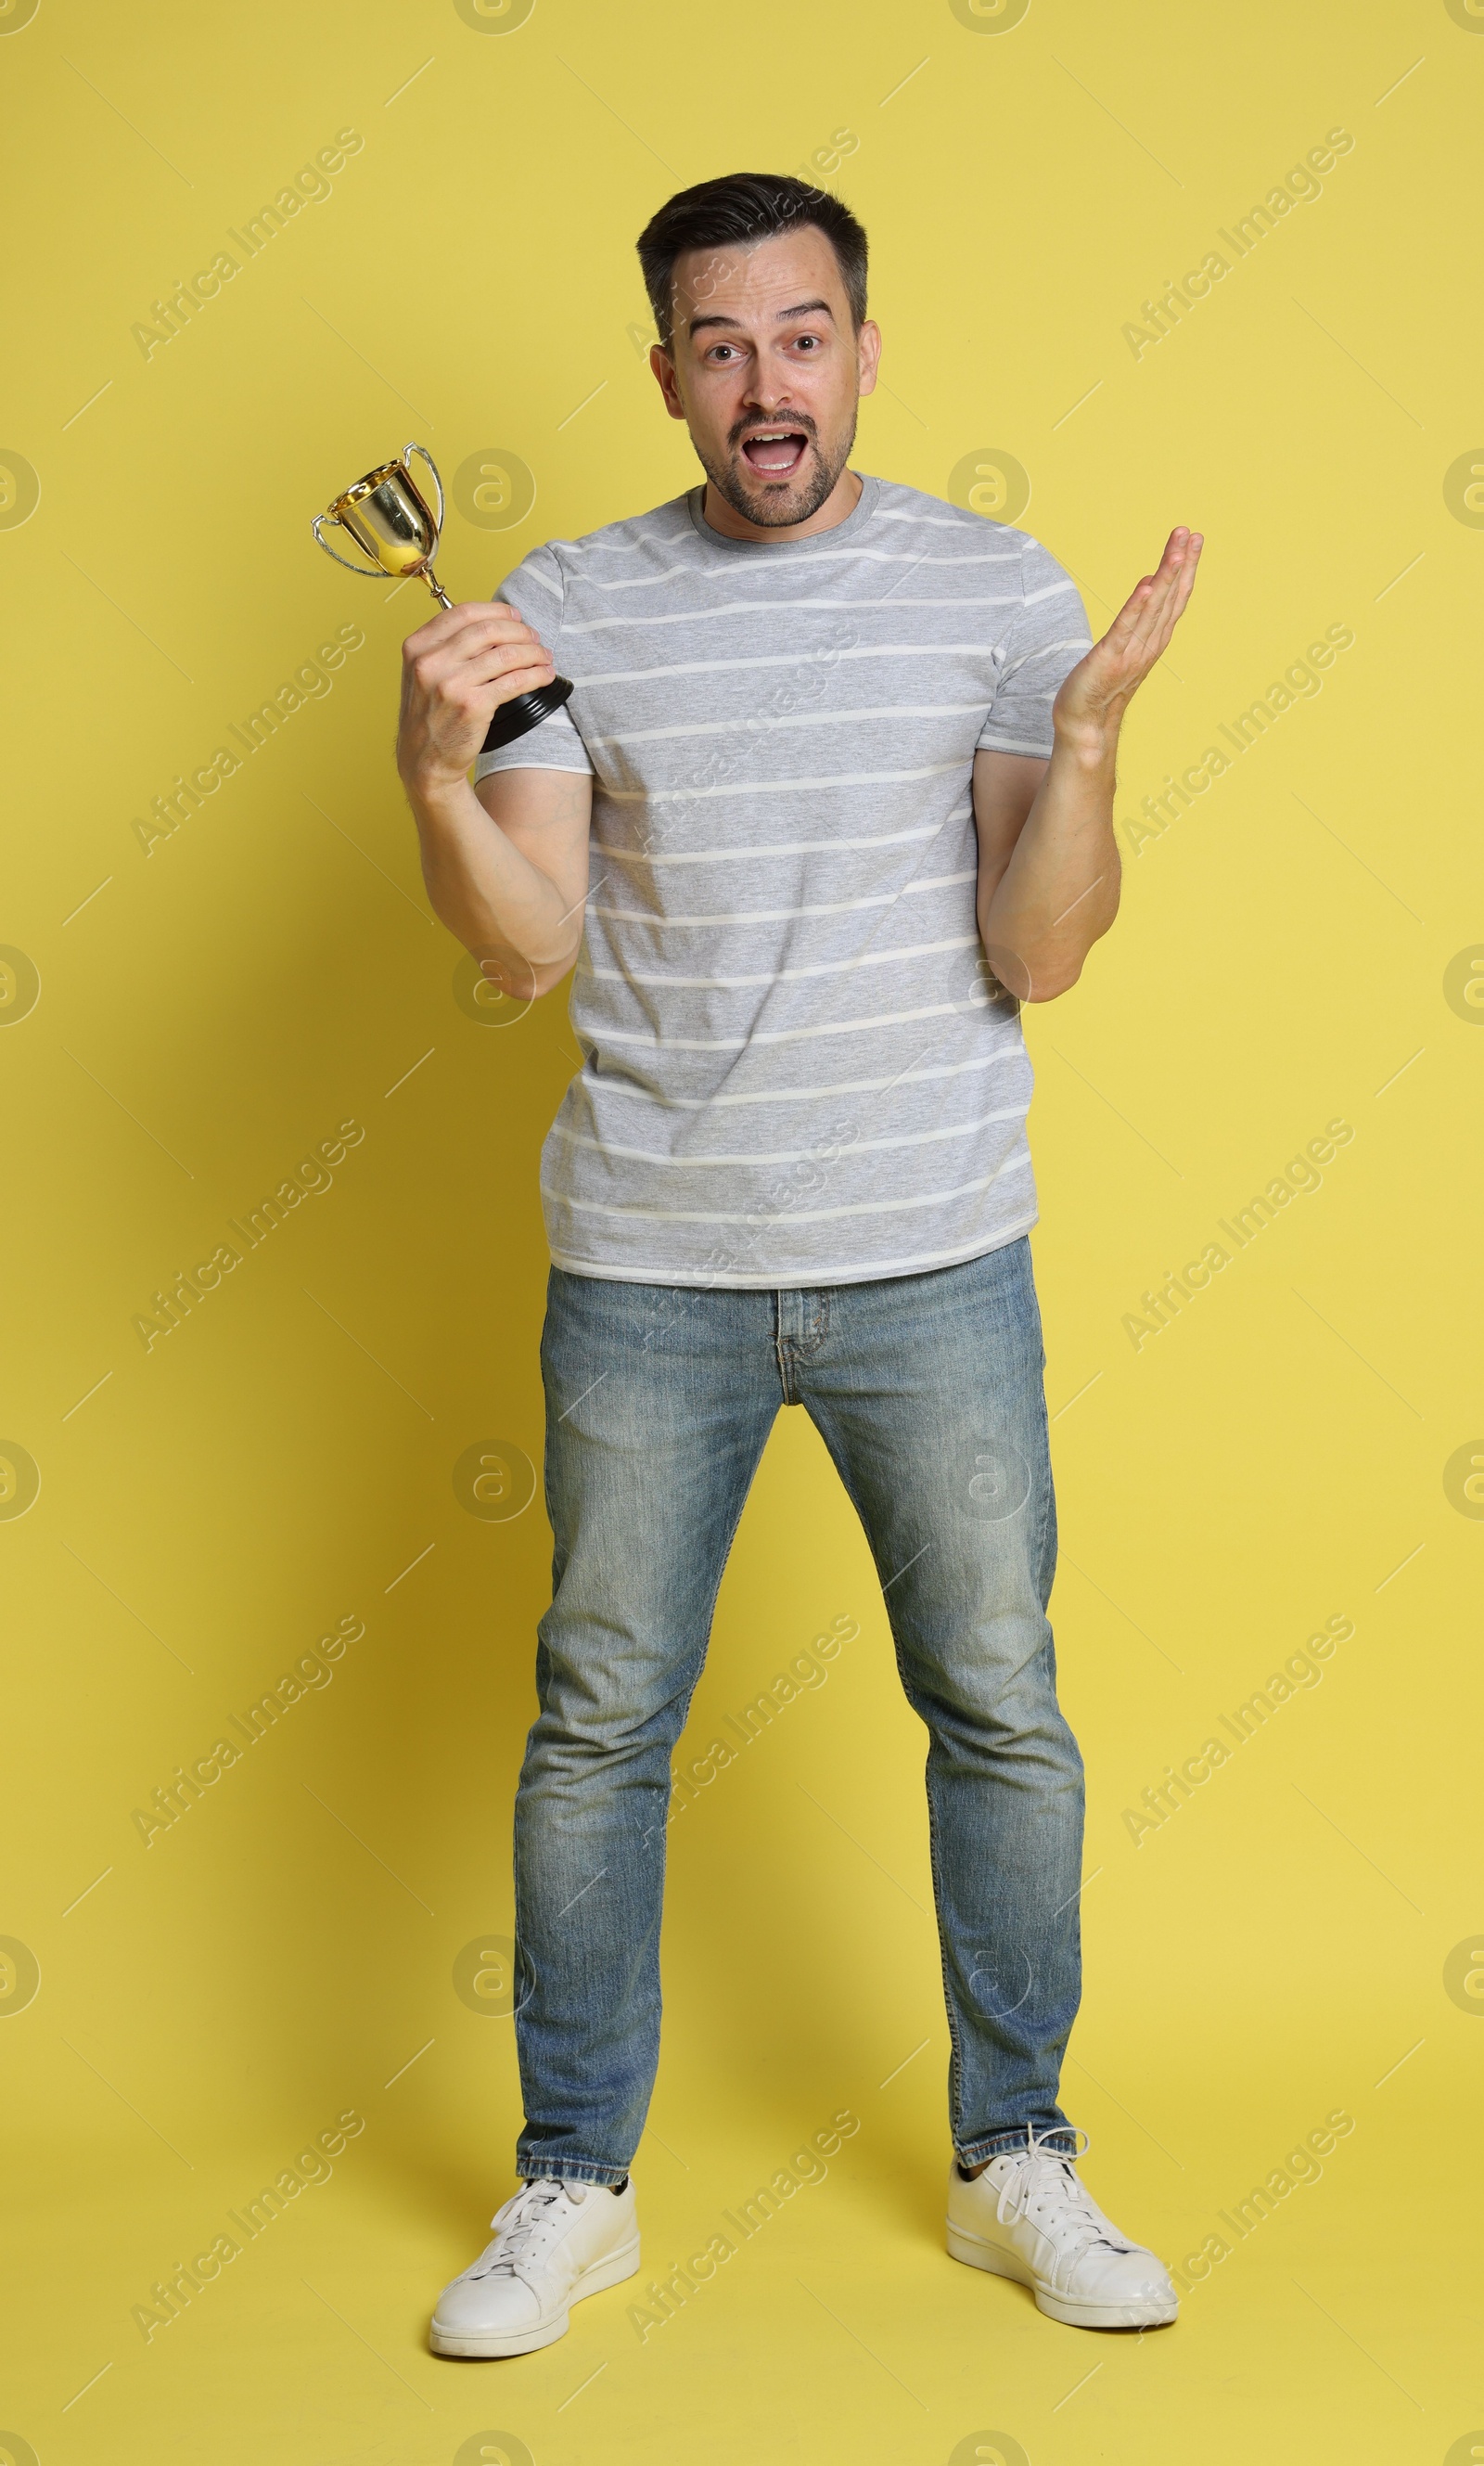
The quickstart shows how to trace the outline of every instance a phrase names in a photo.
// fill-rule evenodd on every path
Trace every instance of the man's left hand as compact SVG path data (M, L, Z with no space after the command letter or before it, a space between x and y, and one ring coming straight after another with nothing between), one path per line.
M1204 537L1181 526L1171 532L1156 573L1142 577L1109 629L1064 680L1052 706L1052 725L1058 736L1114 740L1130 698L1165 650L1192 590Z

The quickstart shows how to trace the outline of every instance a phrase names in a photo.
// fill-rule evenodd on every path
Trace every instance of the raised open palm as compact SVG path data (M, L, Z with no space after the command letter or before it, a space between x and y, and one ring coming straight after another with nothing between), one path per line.
M1053 704L1053 726L1105 731L1116 729L1131 697L1163 653L1192 591L1204 538L1181 526L1171 532L1156 573L1141 578L1108 630L1064 680Z

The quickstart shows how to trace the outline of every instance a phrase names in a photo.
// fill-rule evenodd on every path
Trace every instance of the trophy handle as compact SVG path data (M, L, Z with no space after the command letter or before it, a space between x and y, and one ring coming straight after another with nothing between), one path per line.
M351 562L331 548L321 534L321 524L337 519L325 513L313 518L311 528L316 541L322 550L347 570L365 578L387 580L391 578L381 566L370 567ZM336 527L341 527L337 520Z
M437 497L436 526L440 534L444 524L444 494L438 470L430 452L417 442L409 442L403 448L403 460L406 465L411 456L417 455L424 461L432 474Z

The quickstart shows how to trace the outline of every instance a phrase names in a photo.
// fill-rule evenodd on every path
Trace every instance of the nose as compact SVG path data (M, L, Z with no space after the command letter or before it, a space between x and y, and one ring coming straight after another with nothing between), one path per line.
M789 394L786 379L770 378L765 372L760 370L745 392L744 407L769 418L776 416L789 407Z

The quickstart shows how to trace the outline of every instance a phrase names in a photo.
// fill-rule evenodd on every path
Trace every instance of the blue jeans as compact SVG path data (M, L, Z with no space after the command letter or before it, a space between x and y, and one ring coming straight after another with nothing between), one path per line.
M657 2061L660 2017L659 1943L672 1755L703 1665L717 1592L745 1498L779 1406L802 1403L820 1432L862 1521L884 1589L903 1691L929 1731L926 1774L932 1868L950 2036L949 2106L954 2150L969 2163L1024 2141L1027 2126L1074 2145L1057 2098L1060 2062L1079 2002L1083 1763L1056 1698L1049 1603L1057 1541L1042 1378L1045 1356L1027 1237L968 1263L921 1275L800 1290L696 1289L552 1274L542 1354L547 1402L546 1497L555 1537L553 1604L539 1625L538 1717L529 1734L515 1809L517 2033L526 2121L516 2147L518 2171L612 2184L625 2175L645 2123Z

